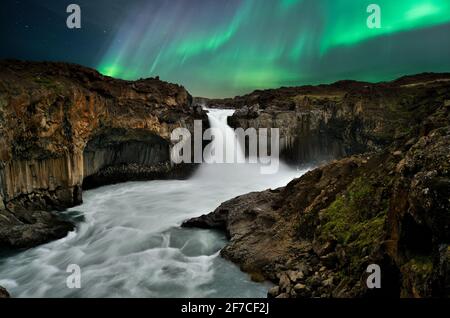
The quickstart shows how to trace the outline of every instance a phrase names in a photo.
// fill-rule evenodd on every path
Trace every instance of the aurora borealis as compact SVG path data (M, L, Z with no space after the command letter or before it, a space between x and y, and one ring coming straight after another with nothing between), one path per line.
M45 30L52 33L46 57L44 48L36 49L36 37L25 44L18 39L10 40L21 48L19 58L64 60L92 66L105 75L126 79L135 79L159 75L164 80L185 85L194 96L217 97L232 96L263 88L332 82L341 79L353 79L373 81L387 80L402 75L427 71L450 71L450 0L248 0L163 0L95 1L95 5L87 1L63 1L57 5L47 1L30 1L44 12L65 18L65 5L78 2L82 8L83 26L81 31L56 30L48 27L37 28L35 36L45 37ZM377 3L381 9L381 29L371 29L366 26L367 5ZM82 52L78 57L74 51L77 46ZM37 11L30 19L38 19ZM64 55L64 42L68 51Z

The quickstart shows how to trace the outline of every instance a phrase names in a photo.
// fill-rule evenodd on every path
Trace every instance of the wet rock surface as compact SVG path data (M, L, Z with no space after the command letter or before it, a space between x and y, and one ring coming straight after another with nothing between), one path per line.
M53 240L62 238L66 236L68 232L74 230L74 225L67 221L62 220L56 215L47 211L35 211L26 210L11 212L4 210L0 212L0 248L14 249L19 248L27 248L46 243Z
M10 296L6 289L0 286L0 298L10 298Z

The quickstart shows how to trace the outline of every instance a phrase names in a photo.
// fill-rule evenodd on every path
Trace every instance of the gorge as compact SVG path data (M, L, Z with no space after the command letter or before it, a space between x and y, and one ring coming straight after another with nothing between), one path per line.
M255 283L219 255L238 264L255 281L271 281L277 285L268 292L271 297L361 297L366 296L425 297L448 295L449 277L449 150L450 74L421 74L379 84L343 81L328 85L296 87L254 92L248 95L224 100L193 99L184 88L155 79L123 81L105 77L90 69L70 64L9 61L0 62L0 245L4 254L0 264L0 282L13 296L132 297L209 297L265 296L269 286ZM195 119L203 121L204 127L219 125L222 130L234 128L280 128L281 157L291 165L281 163L276 176L261 176L258 165L226 165L174 166L169 161L170 131L182 127L192 131ZM65 286L65 267L71 263L79 263L90 288L69 291ZM382 291L366 290L363 273L370 262L382 265L385 274ZM211 109L208 114L202 109L203 105Z
M282 165L278 174L266 178L260 174L258 165L203 165L187 180L174 180L124 183L88 191L84 195L84 203L65 212L66 217L76 222L77 228L65 238L12 256L0 263L0 277L8 279L0 281L14 297L265 297L269 285L254 283L234 265L221 259L218 252L226 243L226 239L222 234L209 230L196 230L180 229L179 225L187 218L198 215L200 211L209 211L225 200L246 192L281 186L302 173ZM68 289L65 284L68 275L65 270L69 263L78 264L82 269L81 289ZM221 118L226 121L226 112L212 110L211 118L216 121Z
M64 236L71 227L68 223L56 220L48 211L65 209L82 203L82 190L122 181L143 180L174 177L181 178L192 172L192 167L172 166L169 159L170 133L176 127L192 127L194 119L207 120L206 115L190 107L192 98L182 87L152 79L130 82L103 77L96 71L70 64L54 63L31 63L15 61L2 61L1 65L0 128L0 196L2 220L7 225L0 228L0 247L28 247Z

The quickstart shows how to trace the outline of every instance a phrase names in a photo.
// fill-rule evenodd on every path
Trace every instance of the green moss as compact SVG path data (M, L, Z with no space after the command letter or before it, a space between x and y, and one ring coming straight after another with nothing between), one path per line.
M421 256L415 256L402 266L401 270L403 279L402 280L403 285L401 297L425 297L426 295L430 295L431 291L430 288L433 275L433 263L431 257Z
M322 239L326 239L330 237L335 237L339 244L343 245L349 253L348 253L352 267L357 266L365 256L368 256L383 240L384 227L388 202L388 200L383 198L383 188L374 186L366 180L362 178L357 178L347 189L345 194L338 196L334 202L326 209L322 213L324 220L323 225L320 230L320 235Z
M38 84L47 86L52 85L53 82L48 78L44 77L36 77L35 79L34 77L34 82Z
M427 278L432 274L433 268L433 263L430 257L418 256L416 256L403 266L405 267L403 268L408 268L412 273L413 271L417 275L421 276L422 280Z

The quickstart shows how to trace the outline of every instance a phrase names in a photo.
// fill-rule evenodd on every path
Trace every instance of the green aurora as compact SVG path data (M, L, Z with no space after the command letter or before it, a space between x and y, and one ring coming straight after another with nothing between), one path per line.
M427 50L439 50L439 46L449 47L450 38L423 31L450 24L450 0L379 0L375 1L353 0L290 0L272 1L250 0L213 1L203 0L176 0L157 3L151 0L147 5L132 6L123 13L124 17L111 42L107 47L96 68L105 75L126 79L135 79L158 75L164 80L179 83L185 86L196 96L215 97L233 96L258 89L328 82L346 78L373 81L385 80L407 73L426 71L450 71L450 58L430 56ZM373 1L381 7L381 29L368 29L366 22L369 15L367 8ZM430 48L421 48L421 40ZM426 35L426 39L420 38L421 32Z

